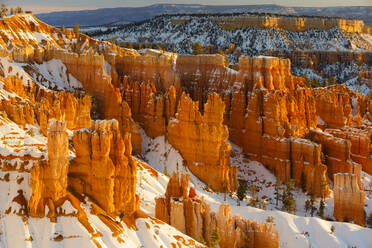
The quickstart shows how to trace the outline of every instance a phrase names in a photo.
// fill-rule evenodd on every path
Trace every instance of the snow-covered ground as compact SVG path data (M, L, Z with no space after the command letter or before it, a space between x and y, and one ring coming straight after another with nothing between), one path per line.
M230 206L233 214L238 214L251 220L255 219L259 222L264 221L271 215L274 219L274 228L279 231L280 247L284 248L305 247L334 248L343 247L348 248L350 247L367 248L371 247L372 241L372 229L364 228L354 224L323 220L315 213L313 218L304 209L304 202L307 196L299 190L295 190L294 194L298 210L295 215L284 212L280 210L281 204L276 207L274 191L275 176L266 169L262 164L246 159L240 148L233 144L231 164L235 166L239 166L238 175L239 179L247 180L249 184L254 184L259 190L258 194L259 198L265 198L267 203L267 209L263 210L258 208L247 206L250 197L247 191L248 197L238 207L236 195L227 195L226 201ZM190 172L187 168L183 166L182 159L178 151L173 148L163 137L158 137L154 139L148 138L142 130L143 142L143 156L144 164L138 172L138 186L137 191L141 199L140 206L142 210L150 215L154 216L155 203L152 199L156 196L164 195L169 178L163 174L165 166L168 175L175 171L180 171ZM224 201L224 193L216 193L209 190L200 180L191 174L190 186L195 188L198 195L211 205L212 211L217 211L220 203ZM331 198L327 199L325 213L326 217L332 218L333 210L333 201L331 193ZM371 198L367 194L366 209L367 212L371 212ZM363 183L372 182L372 177L364 172ZM334 232L330 231L332 226L334 226ZM317 199L317 208L320 199Z

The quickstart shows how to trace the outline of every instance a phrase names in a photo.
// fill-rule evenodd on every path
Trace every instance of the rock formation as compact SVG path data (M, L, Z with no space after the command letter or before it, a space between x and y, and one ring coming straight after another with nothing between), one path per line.
M224 104L220 97L216 94L209 95L207 103L204 106L204 116L200 113L197 102L193 102L187 94L183 93L179 101L177 112L175 118L171 118L167 128L167 137L169 141L175 148L179 150L186 164L194 174L213 189L219 191L233 191L237 186L236 168L230 166L229 156L231 148L227 142L228 134L227 126L223 125L223 120Z
M48 160L40 161L38 165L34 166L31 172L31 179L32 195L29 203L30 215L36 217L44 217L45 211L45 207L47 204L49 211L48 216L54 216L55 202L65 197L67 186L67 177L69 166L67 157L68 149L68 136L66 130L66 123L57 121L55 119L51 119L49 123L48 134Z
M221 248L236 247L279 247L279 239L278 232L275 231L272 224L268 225L263 222L259 226L255 220L252 222L246 219L242 219L239 215L232 216L229 205L221 204L218 213L211 212L209 204L199 199L192 189L188 190L189 175L174 173L170 179L164 198L156 198L155 216L161 220L170 224L186 234L198 240L203 239L210 245L211 239L211 234L218 230L220 237L219 245Z
M352 221L359 225L365 226L364 206L365 198L365 194L358 185L357 178L354 174L348 174L350 173L343 174L339 173L334 175L334 216L337 221Z
M295 17L276 15L256 15L234 16L203 16L211 19L211 20L219 25L222 29L235 31L233 30L249 27L253 27L261 29L272 28L277 28L294 32L301 32L313 29L327 30L336 27L346 32L366 33L370 34L370 27L364 25L363 20L351 20L339 18L311 17ZM175 15L171 20L173 24L182 24L192 19L183 18L179 20ZM193 19L202 18L204 17L193 16Z
M86 194L108 213L122 214L130 216L138 210L138 199L135 192L136 186L136 177L137 167L136 160L131 157L132 148L129 133L122 137L119 127L119 123L115 120L111 121L92 121L92 130L78 130L74 132L73 143L76 150L76 158L71 161L69 172L69 185L73 190L79 194Z

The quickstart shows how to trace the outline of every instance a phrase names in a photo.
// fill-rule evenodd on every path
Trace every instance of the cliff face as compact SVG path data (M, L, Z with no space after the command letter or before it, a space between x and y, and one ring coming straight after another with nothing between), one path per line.
M55 217L55 203L65 197L67 192L67 176L69 165L67 157L68 149L68 136L66 130L66 124L53 119L49 121L48 135L48 161L40 161L38 165L34 166L31 172L31 181L32 195L29 203L30 215L36 217L44 217L45 211L45 206L47 205L49 210L48 217Z
M207 17L219 25L222 29L229 30L243 29L249 27L253 27L261 29L272 28L278 28L294 32L301 32L313 29L327 30L336 27L346 32L369 33L370 31L369 27L364 25L363 20L350 20L338 18L328 18L306 17L296 17L274 16L269 16L265 15L259 16L251 16L233 16ZM175 17L170 20L175 25L183 24L189 19L178 19ZM193 19L197 19L199 17L193 17Z
M71 161L69 173L69 186L73 188L78 194L86 194L96 201L107 213L123 214L130 216L138 210L138 199L135 193L136 186L136 162L131 156L132 148L130 140L130 135L121 136L118 122L114 120L112 121L98 121L92 122L92 130L79 130L74 132L73 141L76 152L76 158Z
M227 126L223 125L223 120L224 104L221 99L217 94L210 95L207 102L204 106L204 115L202 116L195 101L194 103L187 94L183 93L179 102L177 111L175 118L171 119L167 128L169 141L175 148L179 150L191 171L204 182L208 184L212 189L220 191L232 191L237 187L236 168L231 167L229 157L231 146L227 143L228 133Z
M334 199L335 197L334 206L334 217L339 221L352 221L359 225L365 226L364 207L365 198L365 194L358 185L357 178L354 174L334 174Z
M67 129L77 129L90 126L90 121L91 99L89 96L80 96L64 92L66 91L57 92L44 90L38 85L33 83L29 86L25 86L20 78L13 76L9 76L3 80L5 90L9 92L9 97L3 98L0 101L0 107L7 112L9 118L19 125L24 126L28 124L34 125L36 120L39 125L42 133L46 136L48 125L48 120L55 119L62 121L66 121Z
M178 55L174 53L164 52L160 52L156 50L146 50L141 56L135 55L129 55L118 57L117 56L115 66L119 76L120 77L128 76L132 81L143 82L153 82L156 87L159 91L164 91L168 89L172 86L178 89L180 88L180 83L178 75L175 73L174 68L176 61Z
M239 215L232 216L229 205L222 204L220 205L218 213L211 212L210 206L197 197L192 188L188 189L189 176L185 174L180 175L174 172L168 184L165 196L164 198L156 198L156 208L155 216L161 220L172 225L184 233L196 239L203 239L210 245L212 233L218 230L220 237L219 246L222 248L235 247L279 247L279 239L278 232L274 230L272 224L268 225L263 222L259 226L255 220L252 222L246 219L242 219Z

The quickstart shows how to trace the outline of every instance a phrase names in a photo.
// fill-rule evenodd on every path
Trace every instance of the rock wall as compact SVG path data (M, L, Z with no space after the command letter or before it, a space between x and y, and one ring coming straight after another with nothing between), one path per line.
M47 204L49 211L48 216L52 218L55 214L54 210L55 208L54 204L59 200L66 196L67 180L69 165L67 157L68 151L68 135L66 131L66 123L51 119L49 123L48 134L48 160L40 161L39 164L33 167L31 173L31 181L32 195L29 202L30 215L34 217L44 217L45 213L45 207Z
M102 208L109 213L122 214L130 216L138 210L138 198L136 195L136 179L137 165L135 159L131 157L132 148L129 134L122 136L119 127L119 123L115 120L110 121L93 121L91 130L78 130L74 132L73 143L76 150L76 158L71 161L70 166L68 182L70 187L79 194L86 194Z
M165 197L163 198L156 198L155 217L175 227L184 233L198 240L203 239L210 245L212 233L218 230L220 238L219 246L222 248L234 247L232 248L245 247L279 247L279 239L278 232L275 231L272 224L268 225L263 222L259 226L255 220L252 222L246 219L242 219L239 215L232 216L229 205L221 204L218 213L211 212L209 204L199 199L192 188L188 189L189 175L174 173L171 178L168 184Z
M370 151L371 131L369 130L364 130L353 128L344 128L342 129L328 129L324 130L334 136L350 141L351 145L351 149L350 151L352 160L362 165L362 170L372 175L372 160L370 155Z
M177 112L174 118L170 119L167 129L167 137L169 141L181 154L184 159L186 164L194 174L213 189L219 191L233 191L237 186L236 168L230 166L230 161L229 159L231 147L227 142L228 134L227 126L223 125L223 120L224 104L221 99L217 94L210 94L207 102L204 106L204 115L202 115L198 108L198 103L193 101L187 94L183 93L179 101Z
M337 221L352 221L359 225L365 226L364 206L365 198L365 194L358 185L357 178L354 174L334 174L334 216Z
M359 65L365 64L372 65L372 52L361 52L337 51L321 51L311 50L301 51L293 50L289 51L283 50L269 50L265 52L266 55L290 59L292 65L294 66L316 70L323 64L334 64L338 62L347 64L348 63L355 63ZM372 44L371 47L372 50Z
M132 81L145 82L152 82L156 87L159 91L164 91L168 89L172 86L178 89L180 88L179 76L175 73L174 68L178 54L166 52L160 52L156 50L147 49L146 51L139 56L137 55L129 55L118 57L117 56L115 66L118 73L119 77L123 78L125 76L129 77Z
M145 131L148 136L154 138L160 136L164 136L166 133L166 126L170 118L175 115L177 104L176 93L176 89L172 86L162 94L158 94L154 84L146 83L139 83L131 81L128 77L124 77L122 91L123 97L130 107L133 114L133 119L141 124L141 126Z
M68 129L78 129L90 126L90 122L91 98L88 96L81 96L70 93L43 90L39 85L33 83L29 86L24 86L22 80L19 78L14 76L10 76L3 79L4 89L10 93L9 97L5 97L0 100L0 109L5 110L7 113L10 119L19 125L24 126L28 124L34 125L36 120L40 127L41 132L45 135L47 134L48 124L48 120L55 119L62 121L66 121L66 125Z
M324 158L327 165L327 169L328 177L332 180L334 180L334 174L339 173L352 173L356 175L358 184L362 187L361 180L361 176L362 166L351 159L351 143L349 140L335 137L329 133L323 132L319 130L312 130L310 134L311 139L321 144L322 150L325 157Z

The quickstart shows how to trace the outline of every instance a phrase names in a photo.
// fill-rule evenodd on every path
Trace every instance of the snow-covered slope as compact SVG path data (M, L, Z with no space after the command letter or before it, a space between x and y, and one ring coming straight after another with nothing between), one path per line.
M239 179L247 180L250 185L255 185L259 190L258 197L262 199L266 199L267 205L266 210L247 206L250 198L250 194L238 207L236 195L226 195L226 201L231 207L232 213L240 215L251 220L255 219L259 222L267 220L269 216L273 217L275 229L279 231L280 247L285 248L304 247L335 248L342 247L347 248L352 247L365 248L369 248L372 243L372 229L364 228L354 224L323 220L315 213L314 217L308 217L311 215L305 212L304 207L304 201L306 197L298 188L294 193L298 211L295 216L280 210L281 205L276 206L274 191L275 176L268 171L262 164L246 159L240 148L232 144L233 152L231 163L239 168L238 175ZM163 137L158 137L154 139L149 138L142 132L144 138L143 145L143 160L148 162L143 162L138 174L139 181L137 191L141 198L141 209L150 215L154 216L155 202L152 200L154 196L159 196L164 195L167 182L169 178L163 174L165 168L168 175L176 171L189 171L182 163L182 158L178 151L173 148ZM198 195L211 205L212 210L217 211L220 203L224 202L224 193L216 193L207 188L205 184L198 180L195 176L191 175L191 187L195 188ZM333 212L333 200L332 197L326 200L326 207L325 214L327 218L332 218ZM364 173L364 179L363 183L372 182L372 176ZM369 195L366 206L366 212L371 212L372 208L369 202L371 199ZM334 232L330 231L332 226L334 226ZM317 199L318 204L320 199Z
M108 215L96 214L92 209L96 208L87 196L82 202L70 194L61 206L55 210L60 214L55 218L34 218L28 216L28 203L32 194L31 183L31 169L48 156L47 139L41 132L38 125L27 125L23 127L10 120L4 111L0 112L0 118L0 247L16 248L21 247L126 247L196 247L200 246L194 240L168 225L147 215L146 209L136 220L136 227L118 218L114 219ZM7 75L17 75L23 78L23 82L27 87L31 81L37 82L42 88L76 91L81 88L81 84L67 72L64 64L58 60L52 60L39 64L22 64L12 62L4 58L0 58L0 66ZM13 92L7 91L4 86L4 82L0 79L0 99L7 101L11 99L22 99L22 97ZM144 198L147 201L141 201L142 205L153 200L153 196ZM155 189L154 196L163 193L160 187ZM70 159L76 155L70 149L69 154ZM81 216L87 217L87 222L81 221ZM160 184L162 180L158 182L152 181L152 189L156 183ZM143 195L140 187L138 191L139 196ZM68 131L71 140L72 132ZM48 206L45 211L49 213Z

